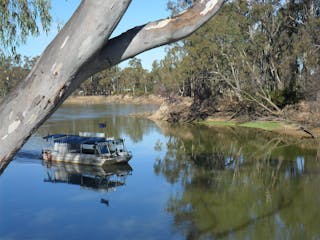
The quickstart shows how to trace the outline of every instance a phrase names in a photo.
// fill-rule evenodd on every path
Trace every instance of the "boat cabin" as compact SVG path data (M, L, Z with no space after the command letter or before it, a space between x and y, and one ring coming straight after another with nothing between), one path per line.
M69 153L92 154L100 156L101 155L111 155L119 153L126 151L124 144L124 140L122 139L109 138L99 137L90 137L74 135L55 134L51 135L45 137L45 139L49 140L53 146L53 151L61 153Z

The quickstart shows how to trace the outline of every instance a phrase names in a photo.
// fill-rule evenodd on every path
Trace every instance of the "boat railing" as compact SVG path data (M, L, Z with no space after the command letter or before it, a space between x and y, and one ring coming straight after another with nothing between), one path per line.
M105 133L101 133L89 132L79 132L79 136L84 137L100 137L104 138L105 137Z

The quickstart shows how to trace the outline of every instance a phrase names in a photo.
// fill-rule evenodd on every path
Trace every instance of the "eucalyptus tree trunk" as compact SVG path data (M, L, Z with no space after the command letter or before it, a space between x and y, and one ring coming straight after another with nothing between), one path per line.
M61 31L45 50L28 76L3 101L0 106L0 173L3 171L14 155L46 119L50 117L69 95L86 79L96 73L147 50L179 40L189 35L211 18L222 6L224 0L199 0L188 10L174 17L149 23L129 30L116 38L108 39L132 0L83 0L79 7Z

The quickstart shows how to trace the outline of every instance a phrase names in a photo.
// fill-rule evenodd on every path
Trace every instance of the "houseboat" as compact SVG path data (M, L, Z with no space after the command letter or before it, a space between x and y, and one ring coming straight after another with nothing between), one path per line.
M132 158L131 152L126 149L123 139L110 137L109 139L105 137L104 133L98 133L80 132L79 135L57 134L49 135L44 137L47 141L46 146L42 150L42 157L45 161L64 162L68 163L101 166L105 164L126 163Z

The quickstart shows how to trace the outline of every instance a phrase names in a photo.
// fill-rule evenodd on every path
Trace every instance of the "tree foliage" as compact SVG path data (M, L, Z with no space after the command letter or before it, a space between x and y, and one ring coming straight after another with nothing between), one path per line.
M122 69L118 66L114 66L99 73L98 73L91 77L82 84L81 83L80 90L86 95L102 95L123 94L130 93L134 95L146 94L152 89L148 81L148 71L143 68L140 58L133 58L128 62L128 66Z
M3 58L2 63L0 66L0 98L5 97L18 83L20 81L25 78L30 71L34 64L37 58L21 57L23 56L18 55L15 57L7 57Z
M166 75L161 80L170 86L173 80L177 85L173 91L178 92L182 95L194 97L195 102L200 106L209 99L213 101L222 97L234 100L247 111L262 114L280 114L282 108L289 104L294 103L302 99L315 100L316 94L319 90L319 72L320 50L319 45L320 41L318 32L320 27L319 11L320 7L319 1L246 1L237 0L229 2L222 10L214 20L209 22L198 31L180 43L177 49L177 44L171 47L163 61L162 71L175 73ZM168 7L174 12L186 6L186 1L169 2ZM181 58L171 58L173 52ZM159 68L156 73L159 75Z
M0 16L1 14L0 23L0 56L2 57L5 55L16 55L16 47L25 42L28 36L38 36L41 30L48 32L51 21L51 16L49 12L51 6L50 4L50 0L1 0L0 3Z

